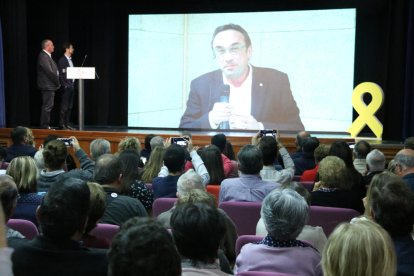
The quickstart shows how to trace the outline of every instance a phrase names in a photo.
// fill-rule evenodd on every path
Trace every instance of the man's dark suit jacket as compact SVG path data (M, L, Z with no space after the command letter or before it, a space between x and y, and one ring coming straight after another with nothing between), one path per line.
M274 69L255 67L252 66L252 98L251 115L259 122L263 122L265 129L292 130L298 131L305 129L299 116L299 110L293 97L290 87L288 76L284 73ZM220 97L223 92L223 78L221 70L217 70L198 77L191 82L191 88L186 110L181 119L179 128L193 128L210 129L211 127L208 118L208 114L212 109L215 103L220 101Z
M70 78L68 81L67 76L67 67L70 67L69 61L65 55L64 55L59 59L58 63L59 73L59 77L61 85L65 88L72 87L74 86L74 82Z
M37 69L37 84L39 89L42 90L55 91L60 88L60 85L58 73L58 68L56 64L49 55L42 50L39 54L38 58Z

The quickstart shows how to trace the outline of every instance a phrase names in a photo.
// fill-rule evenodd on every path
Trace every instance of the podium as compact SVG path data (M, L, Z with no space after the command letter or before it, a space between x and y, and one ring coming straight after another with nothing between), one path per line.
M78 110L79 130L83 130L84 128L84 79L95 79L95 67L67 67L67 79L77 79L78 81Z

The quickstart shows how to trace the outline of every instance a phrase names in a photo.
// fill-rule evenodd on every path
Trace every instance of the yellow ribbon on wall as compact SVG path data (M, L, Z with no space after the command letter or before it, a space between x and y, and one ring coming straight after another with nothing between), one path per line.
M354 90L352 96L352 103L353 107L359 115L354 121L350 127L349 127L348 131L352 137L356 137L362 130L366 125L371 129L377 138L381 138L383 131L383 126L382 124L375 115L381 106L383 102L384 95L381 87L375 83L369 82L365 82L358 85ZM363 95L367 93L371 94L372 100L367 106L363 100Z

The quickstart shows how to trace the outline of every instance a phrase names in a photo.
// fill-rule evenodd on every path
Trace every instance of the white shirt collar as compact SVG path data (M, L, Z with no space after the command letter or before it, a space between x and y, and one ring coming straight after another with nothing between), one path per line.
M51 55L52 54L43 49L44 52L51 58L52 58Z

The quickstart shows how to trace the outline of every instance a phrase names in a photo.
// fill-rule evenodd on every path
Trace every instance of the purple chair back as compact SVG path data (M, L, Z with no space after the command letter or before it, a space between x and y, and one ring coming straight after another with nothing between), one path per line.
M298 182L303 186L310 192L312 192L314 186L314 182L312 181L301 181L303 182Z
M352 209L317 206L310 206L310 214L309 218L308 225L315 226L321 226L328 237L333 231L337 225L343 222L349 222L352 218L360 216L360 213L357 211Z
M256 231L256 225L260 218L261 202L244 202L229 201L223 202L218 207L223 210L230 218L235 224L238 235L255 235Z
M120 226L116 225L100 223L98 223L96 227L90 232L91 235L96 237L99 238L107 239L108 241L112 241L113 237L118 233Z
M255 271L245 271L247 272L242 272L235 274L238 276L298 276L295 274L290 274L274 272Z
M152 183L145 183L146 187L147 185L148 190L153 191Z
M237 257L240 253L241 249L244 245L248 243L252 243L261 241L264 237L263 236L249 235L242 235L238 237L236 241L236 255Z
M154 200L152 208L152 216L155 218L160 214L172 208L177 200L177 198L158 198Z
M39 232L36 226L33 222L27 220L19 219L9 219L8 223L7 221L7 226L10 228L15 230L19 232L23 235L28 239L31 240L36 237L39 233Z

